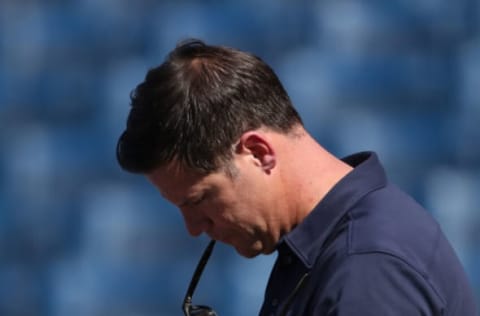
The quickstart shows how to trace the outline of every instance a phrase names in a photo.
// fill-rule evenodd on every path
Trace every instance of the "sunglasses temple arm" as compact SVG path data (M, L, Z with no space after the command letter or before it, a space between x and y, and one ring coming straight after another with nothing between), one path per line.
M197 285L201 275L206 265L213 250L215 244L215 240L212 239L204 251L192 277L191 281L184 299L184 305L190 305L191 303L192 297Z

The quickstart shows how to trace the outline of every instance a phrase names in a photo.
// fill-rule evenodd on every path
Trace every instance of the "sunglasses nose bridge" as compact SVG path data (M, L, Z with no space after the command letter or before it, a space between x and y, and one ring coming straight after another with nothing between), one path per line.
M207 306L203 306L203 305L198 306L192 305L188 311L187 315L190 316L217 316L217 314L214 310Z

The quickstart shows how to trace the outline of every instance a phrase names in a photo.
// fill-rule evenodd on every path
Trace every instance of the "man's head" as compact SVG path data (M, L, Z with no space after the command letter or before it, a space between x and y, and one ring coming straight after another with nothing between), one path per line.
M249 257L273 251L282 234L292 229L301 218L300 212L311 208L312 200L307 200L308 206L294 202L308 191L298 192L297 179L304 179L310 171L303 165L306 159L296 163L298 155L315 156L311 151L313 142L307 137L300 118L279 80L270 67L253 55L230 48L206 45L199 41L191 41L180 45L171 53L163 64L149 71L144 82L137 86L131 96L131 111L128 118L126 131L121 136L117 146L117 155L120 166L129 171L145 174L165 198L178 207L183 215L188 231L195 236L205 232L212 238L234 246L240 254ZM303 168L308 171L306 175L299 171Z
M164 63L149 71L145 79L131 94L131 109L127 123L127 128L119 140L117 147L117 157L120 164L124 169L132 172L145 173L175 160L184 166L202 172L207 173L217 170L228 162L232 156L232 146L244 132L264 127L282 133L288 133L296 125L301 124L301 119L292 105L287 94L272 69L256 56L231 48L215 46L209 46L198 40L190 40L179 45L170 53Z

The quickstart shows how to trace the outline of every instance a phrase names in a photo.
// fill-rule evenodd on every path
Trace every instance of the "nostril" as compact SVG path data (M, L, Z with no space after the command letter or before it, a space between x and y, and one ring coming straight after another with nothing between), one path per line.
M204 219L193 221L186 221L187 230L191 236L196 237L202 234L202 233L211 231L211 227L213 226L213 222L210 219L206 218L202 218Z
M194 237L196 237L200 235L201 235L202 231L202 230L195 228L193 228L189 226L187 226L187 229L190 235Z

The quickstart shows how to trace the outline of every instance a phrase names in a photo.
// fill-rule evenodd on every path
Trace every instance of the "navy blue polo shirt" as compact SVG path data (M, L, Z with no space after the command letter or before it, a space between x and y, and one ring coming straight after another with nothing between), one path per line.
M476 315L474 296L461 264L437 223L425 210L410 197L388 182L384 171L375 153L365 152L347 157L343 160L354 168L350 173L337 183L300 225L283 237L277 248L278 256L270 277L260 315L324 315L349 316L386 315L405 316L415 315L472 316Z

